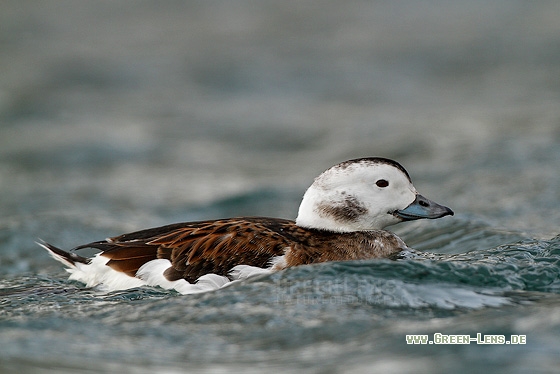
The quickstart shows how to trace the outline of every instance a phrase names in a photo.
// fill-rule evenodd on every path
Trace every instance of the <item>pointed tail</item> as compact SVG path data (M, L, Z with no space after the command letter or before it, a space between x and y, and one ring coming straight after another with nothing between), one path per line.
M82 256L77 255L77 254L65 251L54 246L48 243L41 240L40 242L36 242L37 244L49 252L50 255L56 260L72 268L76 268L76 263L90 264L90 260Z

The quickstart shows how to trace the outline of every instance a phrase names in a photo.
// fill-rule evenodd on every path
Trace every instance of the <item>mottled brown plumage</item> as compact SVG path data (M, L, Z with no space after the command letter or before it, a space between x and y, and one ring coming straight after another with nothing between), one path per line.
M176 224L135 232L80 246L74 249L95 248L103 251L100 255L109 258L107 265L115 270L134 276L140 267L149 261L156 259L168 259L172 266L164 274L169 281L184 279L193 284L201 275L211 273L226 276L235 265L247 265L265 268L271 265L271 261L274 257L286 254L285 264L278 264L277 268L329 261L363 259L388 256L394 252L404 248L404 243L394 235L386 231L379 230L341 234L318 230L305 229L295 225L293 221L273 218L252 217L183 223ZM387 239L386 245L381 244Z

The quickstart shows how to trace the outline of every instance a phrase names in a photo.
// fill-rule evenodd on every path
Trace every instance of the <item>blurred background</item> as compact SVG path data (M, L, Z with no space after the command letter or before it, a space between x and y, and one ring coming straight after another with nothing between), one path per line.
M353 157L382 156L396 159L407 168L420 192L455 209L459 214L474 214L504 227L550 235L558 231L560 137L560 4L556 1L320 1L155 1L37 2L5 0L0 6L0 175L2 226L22 224L41 214L86 212L91 219L124 216L131 227L174 219L172 215L222 199L260 192L264 204L270 196L286 191L287 204L252 207L248 213L294 217L302 193L316 175L333 164ZM205 218L222 212L197 213Z
M83 368L83 354L94 368L107 357L161 363L169 359L183 369L185 361L215 362L215 358L252 361L266 357L299 369L316 365L318 354L329 368L360 363L357 370L397 368L430 372L461 367L521 371L558 368L558 241L560 214L560 1L451 0L399 1L216 0L206 1L41 1L1 0L0 7L0 287L6 289L0 312L4 341L0 358L11 362L14 373L53 364L57 373L67 361ZM456 217L394 226L407 243L421 250L465 256L429 265L423 262L371 263L366 271L342 265L290 272L218 293L185 299L161 290L144 290L104 296L67 281L63 269L34 244L39 237L65 248L134 230L174 222L253 214L295 219L301 197L316 175L339 161L368 156L395 158L407 169L420 193L455 210ZM458 327L455 333L504 332L529 333L527 347L426 347L422 350L404 345L404 333L425 332L427 319L434 330ZM328 282L355 280L347 291L374 297L371 303L293 307L286 284L304 285L319 274ZM288 293L287 303L272 302L269 295ZM519 309L492 308L503 303L514 304L517 296ZM238 341L251 342L253 350L244 352ZM524 308L541 296L546 302ZM479 366L463 365L475 356Z

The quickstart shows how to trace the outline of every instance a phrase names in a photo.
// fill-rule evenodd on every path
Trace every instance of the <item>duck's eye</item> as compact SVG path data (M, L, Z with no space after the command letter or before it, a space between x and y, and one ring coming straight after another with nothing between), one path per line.
M378 187L383 188L387 187L389 184L389 182L388 181L384 179L381 179L377 181L376 184Z

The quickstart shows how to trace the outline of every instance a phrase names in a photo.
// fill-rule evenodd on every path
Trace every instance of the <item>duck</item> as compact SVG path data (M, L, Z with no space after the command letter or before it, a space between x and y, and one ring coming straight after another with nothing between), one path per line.
M380 258L392 258L409 247L397 236L384 228L401 222L422 219L435 219L454 214L451 209L426 198L417 192L408 173L402 165L391 159L380 157L366 157L342 162L330 167L318 176L304 194L295 220L265 217L241 217L178 223L133 232L81 245L66 251L43 241L38 242L53 258L66 266L70 279L107 291L114 291L146 286L155 286L185 294L193 294L215 290L256 275L280 271L292 267L334 261L366 260ZM75 252L87 248L100 251L91 257L84 257Z

